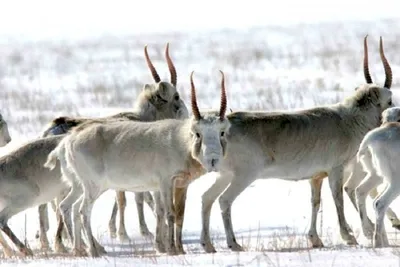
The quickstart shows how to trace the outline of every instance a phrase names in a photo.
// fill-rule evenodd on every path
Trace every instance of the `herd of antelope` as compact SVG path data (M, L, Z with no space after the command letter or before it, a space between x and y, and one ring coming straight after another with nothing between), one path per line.
M99 118L60 117L53 120L38 138L30 141L0 158L0 227L20 252L14 251L0 231L0 240L5 256L34 254L8 227L8 220L17 213L38 205L40 227L38 234L42 249L50 250L47 234L49 227L47 204L51 204L57 215L57 228L54 247L55 252L96 257L106 254L104 247L94 237L91 225L91 215L94 203L101 194L110 189L116 190L116 198L109 225L110 235L121 240L129 239L124 225L125 191L135 192L141 235L153 237L146 224L143 211L145 202L156 215L155 250L169 255L185 253L182 244L182 231L187 190L190 183L208 172L217 172L215 183L202 195L202 227L200 242L206 252L216 252L210 238L210 212L213 204L218 197L228 246L233 252L244 250L236 241L231 216L231 205L238 195L257 179L277 178L296 181L306 179L310 181L312 196L312 218L308 236L312 247L324 246L316 230L317 215L320 205L322 180L327 176L337 212L341 237L349 245L358 244L345 218L343 203L343 188L360 214L364 236L372 240L374 247L389 246L384 224L385 213L394 227L400 229L400 221L388 205L400 194L400 181L394 177L400 170L394 159L400 156L400 108L394 107L391 93L392 72L383 50L382 37L378 46L386 77L383 87L373 83L369 73L367 35L364 39L364 74L366 82L357 87L353 93L339 103L300 110L283 112L243 111L226 114L227 104L224 74L221 70L221 95L219 111L200 111L197 101L193 71L190 76L191 94L191 116L177 89L177 73L169 54L169 45L166 46L165 55L170 74L170 82L162 81L151 61L145 45L144 50L145 59L155 83L144 84L132 111ZM0 116L0 146L4 146L11 141L6 122ZM368 217L366 210L366 195L373 197L376 216L375 226ZM72 251L68 252L62 241L67 238L72 242ZM379 194L376 187L384 182L387 187ZM117 210L119 214L119 227L117 233L116 224Z

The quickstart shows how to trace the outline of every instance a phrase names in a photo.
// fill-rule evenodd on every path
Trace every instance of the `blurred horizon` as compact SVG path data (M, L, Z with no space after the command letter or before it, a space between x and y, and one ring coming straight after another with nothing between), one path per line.
M204 0L200 2L194 1L172 0L166 1L148 0L139 2L116 0L92 1L94 0L80 1L75 0L67 1L52 1L48 0L28 1L17 0L13 1L2 1L2 7L0 17L0 38L5 39L30 40L83 39L108 35L126 35L142 33L181 32L193 31L216 30L224 28L235 29L243 29L256 26L281 25L296 25L294 24L350 21L371 21L383 19L398 18L398 10L394 7L398 4L393 0L383 0L366 4L360 0L350 1L341 0L333 1L323 1L309 0L299 1L291 0L269 1L251 0L234 2L225 0L216 1Z

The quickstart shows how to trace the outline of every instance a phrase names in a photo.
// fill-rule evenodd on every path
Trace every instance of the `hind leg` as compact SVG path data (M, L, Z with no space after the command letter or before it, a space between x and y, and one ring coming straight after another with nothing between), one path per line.
M149 230L146 223L144 215L144 193L142 192L136 192L135 194L135 198L138 215L140 231L141 235L147 237L153 238L153 236L151 232Z
M398 230L400 230L400 221L397 216L395 212L389 207L388 207L386 211L386 217L391 221L392 225L392 227ZM378 192L376 187L370 191L369 194L372 199L375 199L377 196L378 198Z
M130 240L127 233L125 225L125 216L126 200L126 196L124 191L117 191L117 197L119 213L119 220L118 237L121 242L125 242L130 241Z
M72 186L70 191L66 197L61 201L59 207L68 233L73 243L74 250L73 254L82 256L86 254L81 250L85 246L81 237L81 222L79 214L79 206L83 199L83 192L81 186L77 184L75 180L72 180Z
M332 195L335 203L339 224L341 237L348 245L357 245L357 242L355 238L351 233L352 232L347 223L344 212L343 193L343 177L344 175L343 170L343 166L338 166L331 170L328 176L329 185L331 190Z
M55 245L55 251L58 253L67 253L67 250L64 245L62 241L62 233L65 228L64 225L63 219L61 214L58 214L57 217L57 221L58 225L55 238L55 242L54 247Z
M154 214L155 210L155 205L154 200L152 196L151 192L143 192L144 197L144 201L149 207L153 212Z
M4 208L0 212L0 228L8 237L21 253L25 256L33 256L32 250L22 243L9 227L8 222L9 218L20 212L25 210L30 207L31 203L36 199L39 193L33 185L29 183L20 183L18 192L14 192L10 200L9 198L7 202L3 202Z
M0 228L10 239L22 254L22 255L27 256L33 256L33 252L21 242L8 226L7 221L3 220L0 223Z
M368 239L372 239L374 231L374 226L371 220L369 219L366 208L366 200L367 196L370 191L378 186L382 181L380 177L373 175L369 172L361 183L360 183L356 189L356 196L358 207L359 215L361 220L363 233Z
M95 201L104 191L97 187L95 184L89 182L83 185L84 189L84 194L83 200L80 207L80 213L82 217L82 223L87 237L89 248L89 255L93 257L100 257L103 251L99 251L97 246L98 242L94 238L91 226L91 215L93 207Z
M66 190L57 198L50 202L51 206L53 210L56 214L56 217L60 215L59 203L65 198L69 191ZM67 239L69 238L67 230L64 226L61 234L63 239ZM62 218L62 215L61 216Z
M55 200L53 202L55 206L55 210L57 218L57 223L58 225L55 237L55 242L54 247L55 245L55 251L58 253L67 253L67 249L65 247L63 243L63 239L65 239L63 234L67 232L65 227L64 226L64 220L59 207L58 203L60 203L60 201L66 197L66 192L62 192L64 193ZM67 237L68 239L68 234Z
M355 191L358 185L362 182L366 175L366 174L363 170L361 164L356 163L358 164L353 163L352 168L352 172L351 174L348 178L344 185L344 190L347 194L356 210L358 211L358 206L357 202L356 193Z
M5 256L9 258L15 255L17 255L17 252L13 250L6 240L5 239L2 233L0 231L0 244L3 248L3 253L4 251Z
M41 246L41 250L45 251L49 251L50 249L49 242L47 236L47 231L49 230L49 226L48 211L47 203L39 205L38 209L39 217L39 233L38 238L39 236Z
M118 210L118 207L117 198L115 198L113 207L111 215L109 222L109 226L108 224L109 230L110 238L114 239L117 236L116 231L117 233L116 224L116 218Z
M400 192L400 182L392 180L387 186L383 193L379 196L377 198L374 202L374 207L376 215L376 221L375 230L374 234L373 247L377 248L380 247L385 247L389 246L389 244L386 231L385 232L384 217L385 213L391 202L399 196Z
M311 188L311 199L312 211L311 222L310 227L308 233L308 238L313 248L319 248L324 246L323 243L319 237L317 231L317 222L318 212L320 208L321 198L321 191L323 180L323 178L318 178L316 179L311 179L309 180Z

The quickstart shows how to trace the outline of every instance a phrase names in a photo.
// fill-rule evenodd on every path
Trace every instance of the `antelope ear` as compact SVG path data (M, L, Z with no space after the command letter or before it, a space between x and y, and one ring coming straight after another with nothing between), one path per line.
M173 96L175 92L174 88L171 88L171 85L169 83L165 82L160 82L157 89L159 93L159 95L163 97L165 99L169 99Z
M149 92L150 93L152 91L153 87L153 85L151 84L145 84L142 89L143 92Z
M370 93L370 97L373 103L376 104L380 103L380 92L378 87L372 87Z

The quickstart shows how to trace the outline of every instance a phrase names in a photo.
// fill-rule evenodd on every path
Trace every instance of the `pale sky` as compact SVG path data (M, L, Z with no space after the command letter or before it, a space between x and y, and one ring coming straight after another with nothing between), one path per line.
M227 27L234 28L245 27L253 25L286 24L333 20L364 19L370 19L400 16L399 10L400 4L399 0L381 0L377 1L363 0L273 0L244 0L238 1L230 0L203 0L199 1L181 0L132 0L128 1L116 0L78 0L24 0L0 0L0 36L9 35L17 36L22 35L33 39L46 37L69 38L98 35L106 33L114 34L156 31L164 31L172 29L181 30L192 30Z

